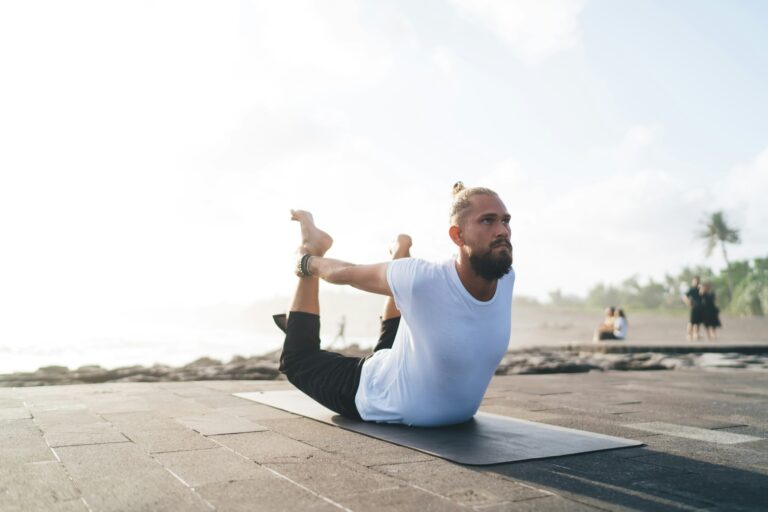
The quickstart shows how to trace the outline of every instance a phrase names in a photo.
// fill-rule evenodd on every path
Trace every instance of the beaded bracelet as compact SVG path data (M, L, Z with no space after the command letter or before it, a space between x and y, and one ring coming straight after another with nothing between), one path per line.
M308 264L309 260L312 256L309 254L304 254L301 259L299 263L298 269L303 277L308 277L312 275L309 269Z

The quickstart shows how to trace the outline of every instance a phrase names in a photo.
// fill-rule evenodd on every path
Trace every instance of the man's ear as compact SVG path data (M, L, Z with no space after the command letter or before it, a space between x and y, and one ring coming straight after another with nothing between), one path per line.
M464 242L462 238L462 234L460 228L456 225L452 225L449 229L449 235L451 239L456 245L460 247L464 245Z

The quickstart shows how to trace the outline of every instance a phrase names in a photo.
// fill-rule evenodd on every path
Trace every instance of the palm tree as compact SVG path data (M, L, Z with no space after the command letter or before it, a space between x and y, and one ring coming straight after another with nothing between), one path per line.
M703 239L705 243L705 254L709 258L717 245L720 245L726 265L726 274L728 282L729 296L733 296L733 288L730 273L730 263L727 256L726 243L736 244L740 243L740 239L739 230L729 227L725 219L722 211L716 211L704 220L705 228L698 233L699 238Z

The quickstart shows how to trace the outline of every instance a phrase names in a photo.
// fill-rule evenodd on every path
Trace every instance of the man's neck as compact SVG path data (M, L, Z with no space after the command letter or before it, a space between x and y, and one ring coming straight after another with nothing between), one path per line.
M489 281L479 276L471 266L468 261L460 257L456 260L455 265L460 281L469 294L476 299L484 302L492 299L496 291L498 280Z

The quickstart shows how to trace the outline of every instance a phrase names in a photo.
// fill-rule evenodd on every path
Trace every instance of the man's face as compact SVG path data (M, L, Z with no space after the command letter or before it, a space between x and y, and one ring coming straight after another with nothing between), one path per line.
M503 203L498 197L482 194L471 197L472 207L461 226L462 238L469 256L470 264L477 274L489 281L498 279L509 272L513 259L513 250L510 240L509 213Z

